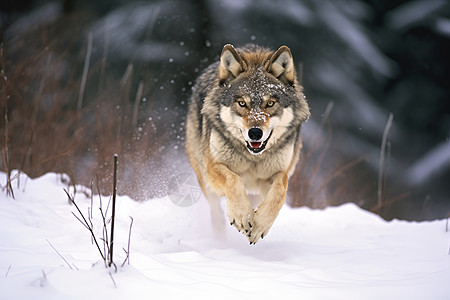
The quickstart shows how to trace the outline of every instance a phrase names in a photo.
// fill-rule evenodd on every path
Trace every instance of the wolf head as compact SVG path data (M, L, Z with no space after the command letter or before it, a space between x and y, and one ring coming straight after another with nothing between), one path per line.
M249 152L254 155L261 154L266 150L272 147L285 138L298 138L301 124L309 118L309 108L304 98L301 87L297 80L292 54L288 47L282 46L276 51L253 45L248 45L242 48L235 49L232 45L226 44L223 49L218 66L218 82L210 95L219 106L218 117L228 132L222 133L229 139L237 140L245 145Z

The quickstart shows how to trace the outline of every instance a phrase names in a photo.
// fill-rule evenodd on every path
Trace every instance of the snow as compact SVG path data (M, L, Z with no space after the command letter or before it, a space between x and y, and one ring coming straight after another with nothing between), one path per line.
M13 183L15 199L7 196L3 186L6 181L6 173L0 173L1 190L0 195L0 299L251 299L434 299L449 299L450 258L449 254L450 232L446 232L446 220L427 222L386 221L351 204L319 210L284 206L268 236L253 246L249 246L246 238L227 225L226 238L215 239L210 228L209 207L203 198L189 206L178 206L168 197L139 202L122 195L117 198L115 236L115 260L119 270L106 268L96 247L91 244L90 234L71 213L77 210L68 201L63 188L69 189L70 194L74 194L73 187L69 188L67 176L50 173L33 180L22 174ZM90 189L77 185L75 201L87 216L91 206ZM101 235L100 200L96 195L92 200L93 228ZM130 265L120 266L125 258L131 216L134 220L131 232ZM101 199L103 210L107 208L109 197L103 195Z

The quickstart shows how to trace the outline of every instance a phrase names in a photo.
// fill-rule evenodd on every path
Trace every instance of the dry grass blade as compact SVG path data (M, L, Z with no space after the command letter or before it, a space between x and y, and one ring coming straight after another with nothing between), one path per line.
M139 83L134 103L133 109L132 120L131 129L131 133L136 130L138 129L138 119L139 105L141 100L144 87L144 82L141 80Z
M121 266L123 267L128 260L128 264L130 264L130 258L129 260L130 250L131 233L131 232L134 219L130 216L131 221L129 230L128 243L128 248L126 251L124 248L125 254L126 252L126 257Z
M313 195L313 198L317 197L317 196L322 189L325 189L328 184L334 179L338 176L341 175L350 169L365 161L367 157L363 156L362 156L347 163L343 165L324 180L322 184L317 188Z
M380 152L379 168L378 179L377 201L377 206L382 208L383 194L383 179L385 175L384 169L385 167L385 163L386 147L388 135L392 124L393 118L393 114L391 113L390 112L383 134L382 142Z
M93 36L92 32L89 32L88 37L88 42L87 46L85 62L81 81L79 94L77 106L77 111L81 111L86 85L90 61L91 54L92 50Z

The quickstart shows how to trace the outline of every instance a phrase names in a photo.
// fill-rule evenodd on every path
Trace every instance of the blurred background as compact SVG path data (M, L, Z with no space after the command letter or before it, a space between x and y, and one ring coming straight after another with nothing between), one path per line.
M231 43L237 46L251 42L276 49L283 44L290 47L311 108L312 118L303 127L304 151L289 188L289 205L319 208L353 202L388 219L422 220L449 217L450 207L450 2L443 0L322 0L259 0L175 0L171 1L79 0L51 1L25 0L3 0L0 5L1 41L0 147L2 151L0 170L8 172L19 168L34 178L50 171L67 173L75 184L92 185L106 194L110 190L113 154L119 154L119 192L141 200L164 196L172 189L170 182L181 174L192 174L184 152L184 124L191 88L202 69L217 60L224 44Z

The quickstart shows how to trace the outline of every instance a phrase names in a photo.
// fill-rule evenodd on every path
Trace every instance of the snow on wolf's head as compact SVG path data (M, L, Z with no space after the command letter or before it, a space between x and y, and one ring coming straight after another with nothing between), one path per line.
M276 51L254 45L249 45L237 49L229 44L224 46L220 59L219 68L219 88L215 90L220 104L219 115L221 120L228 125L233 125L241 137L241 142L245 144L250 154L261 154L272 146L288 133L289 129L297 127L309 118L309 108L305 101L301 86L297 81L292 54L288 46L282 46Z

